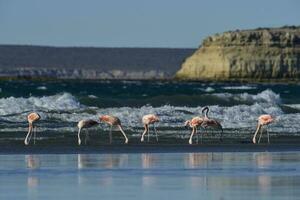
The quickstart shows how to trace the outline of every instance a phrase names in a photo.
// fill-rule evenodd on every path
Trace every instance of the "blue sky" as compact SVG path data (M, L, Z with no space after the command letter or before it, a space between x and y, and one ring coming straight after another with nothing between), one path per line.
M209 0L205 1L195 0L92 0L0 0L0 44L18 44L66 46L124 47L197 47L206 36L219 32L238 29L247 29L261 27L273 27L287 25L300 25L300 1L294 0L251 0L246 1L238 0Z

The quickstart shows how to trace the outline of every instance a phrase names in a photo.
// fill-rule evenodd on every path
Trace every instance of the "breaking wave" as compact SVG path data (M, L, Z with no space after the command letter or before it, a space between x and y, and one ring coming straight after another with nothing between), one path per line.
M63 93L55 95L51 96L35 97L24 98L22 97L18 98L14 97L2 98L0 100L0 115L8 115L26 112L37 111L66 111L78 109L82 107L75 97L68 93Z
M102 114L110 114L119 117L126 128L133 130L137 127L142 128L141 119L143 115L151 113L157 114L160 118L158 126L175 130L183 126L184 121L193 117L201 115L201 106L196 107L178 106L167 105L156 107L148 105L140 107L117 107L105 108L93 107L81 104L78 99L69 93L56 94L56 95L40 97L18 98L12 97L0 99L0 119L4 128L3 123L10 122L19 122L26 123L26 115L31 111L37 111L41 114L43 121L48 122L44 125L44 129L61 130L71 130L76 129L75 123L82 119L93 119L97 120L98 116ZM221 122L225 129L236 129L243 128L254 129L257 122L257 117L262 114L270 114L276 116L279 120L271 126L271 131L297 132L300 128L298 121L300 120L300 113L289 114L284 112L281 107L281 96L268 89L257 94L242 93L238 94L224 93L218 93L210 94L229 101L233 100L242 102L238 105L230 106L214 105L210 106L210 116L217 119ZM64 122L64 127L51 126L53 121L57 121ZM9 131L9 127L0 131ZM104 129L109 127L101 125Z
M219 98L226 99L224 100L231 101L229 100L239 101L242 103L262 103L279 104L281 103L281 99L279 94L274 93L272 90L268 89L266 90L265 90L260 93L256 94L242 93L238 94L226 93L219 93L211 94Z

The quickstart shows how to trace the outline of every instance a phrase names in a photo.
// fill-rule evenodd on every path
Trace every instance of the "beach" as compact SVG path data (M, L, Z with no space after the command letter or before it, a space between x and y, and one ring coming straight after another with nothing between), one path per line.
M295 199L299 196L299 180L300 171L299 166L300 158L298 152L289 151L289 152L215 152L189 153L143 153L93 154L34 154L0 155L0 165L1 199L14 199L18 198L27 199L51 199L55 198L66 199L80 199L84 198L93 199L114 199L118 198L127 199L180 199L184 198L195 199L203 198L216 199L251 199L255 198L274 199L280 199L284 198Z
M7 199L100 199L180 199L184 198L195 199L249 199L260 198L267 199L295 199L299 196L300 170L299 144L300 140L299 108L300 96L298 92L300 88L299 84L209 83L205 82L133 81L50 81L2 80L0 98L0 199ZM221 123L224 133L221 141L221 130L199 128L199 134L193 137L192 144L188 142L192 129L184 126L184 122L194 117L204 115L201 111L204 106L210 106L209 116ZM99 115L111 114L119 118L129 140L129 144L124 144L124 137L116 127L112 129L113 142L109 144L110 126L99 121ZM256 129L258 116L266 113L271 114L276 120L264 130L260 144L252 144L252 138ZM145 141L141 143L141 135L144 130L141 118L144 114L157 114L160 120L155 125L158 132L158 141L156 141L153 126L150 126L150 134L145 136ZM28 130L27 115L31 112L38 112L41 118L36 124L37 130L36 139L32 138L28 146L23 143ZM78 146L77 135L78 131L77 122L83 119L91 119L100 123L96 126L81 131L82 144ZM270 134L270 143L267 142L267 129Z

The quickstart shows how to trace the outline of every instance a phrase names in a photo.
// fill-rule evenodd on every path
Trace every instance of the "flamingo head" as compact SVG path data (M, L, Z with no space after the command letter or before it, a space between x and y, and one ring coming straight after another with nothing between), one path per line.
M187 130L190 125L190 120L187 120L187 122L186 120L184 124L185 128L187 128Z
M204 106L206 107L202 108L201 113L202 111L202 115L207 109L208 112L209 108L208 106Z

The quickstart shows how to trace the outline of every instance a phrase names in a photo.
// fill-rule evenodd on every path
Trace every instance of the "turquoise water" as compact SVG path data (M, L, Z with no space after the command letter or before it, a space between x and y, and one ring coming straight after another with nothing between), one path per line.
M144 154L68 154L12 155L0 155L0 199L119 199L232 199L298 199L300 194L299 188L300 184L300 154L296 152L272 152L248 153L166 153Z

